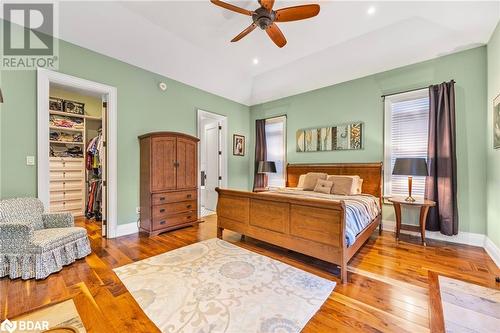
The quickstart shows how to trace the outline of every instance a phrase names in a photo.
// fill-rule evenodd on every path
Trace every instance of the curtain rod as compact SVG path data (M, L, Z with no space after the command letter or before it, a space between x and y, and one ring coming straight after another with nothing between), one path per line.
M397 92L388 94L385 94L381 96L383 98L394 95L405 93L416 91L429 88L431 86L425 86L427 87L422 87L408 90L404 91ZM456 82L453 78L450 82L456 83Z

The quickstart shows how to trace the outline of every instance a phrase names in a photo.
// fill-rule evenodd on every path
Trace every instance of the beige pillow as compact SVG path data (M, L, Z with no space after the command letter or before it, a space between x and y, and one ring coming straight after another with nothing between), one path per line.
M359 194L360 189L359 180L360 180L359 176L355 176L333 175L327 176L327 180L332 181L333 185L331 193L339 195L352 195Z
M326 194L330 194L332 189L333 183L332 181L331 181L319 179L318 178L317 183L314 189L314 192L324 193Z
M362 189L363 179L360 178L358 183L358 187L357 194L362 194Z
M304 183L306 175L304 174L303 174L299 176L298 185L297 183L297 188L302 188L304 187Z
M326 173L320 173L310 172L308 173L307 173L304 179L303 188L303 190L314 190L315 187L318 180L324 180L328 177Z

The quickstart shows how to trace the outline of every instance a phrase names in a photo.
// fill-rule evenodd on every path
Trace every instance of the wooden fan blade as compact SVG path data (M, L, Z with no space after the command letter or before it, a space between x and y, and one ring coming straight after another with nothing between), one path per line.
M253 12L237 6L217 0L211 0L212 3L223 8L245 15L252 16Z
M287 22L301 20L310 18L315 16L319 14L320 10L320 6L316 4L309 5L304 5L284 8L276 10L276 17L275 22Z
M279 27L274 23L266 29L266 31L269 36L277 46L281 48L286 45L287 41Z
M249 26L249 27L244 30L230 41L232 42L236 42L238 41L247 35L255 29L258 26L254 23Z
M275 0L259 0L260 5L266 9L270 11L273 9L274 4Z

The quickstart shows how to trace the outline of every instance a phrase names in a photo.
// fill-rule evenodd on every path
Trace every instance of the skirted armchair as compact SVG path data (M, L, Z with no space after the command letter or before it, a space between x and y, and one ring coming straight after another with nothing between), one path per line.
M70 213L44 213L44 208L42 202L35 198L19 198L15 199L0 200L0 277L8 276L12 279L21 277L23 279L43 279L52 273L60 271L64 265L68 265L76 260L84 257L91 253L90 243L85 228L74 227L74 219Z

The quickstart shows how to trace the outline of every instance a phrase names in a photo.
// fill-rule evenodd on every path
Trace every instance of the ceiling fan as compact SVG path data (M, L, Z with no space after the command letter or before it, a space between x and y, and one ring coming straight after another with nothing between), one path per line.
M258 0L261 7L253 11L248 10L219 0L211 0L212 3L216 5L235 12L252 17L253 23L234 38L230 42L237 42L254 30L258 26L265 31L277 46L281 48L286 45L287 41L282 32L276 24L276 22L287 22L307 19L316 16L320 11L320 6L317 4L301 5L273 10L275 0Z

